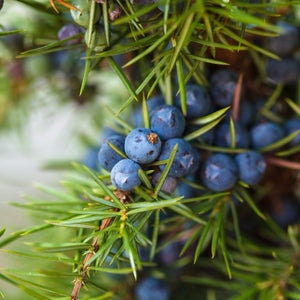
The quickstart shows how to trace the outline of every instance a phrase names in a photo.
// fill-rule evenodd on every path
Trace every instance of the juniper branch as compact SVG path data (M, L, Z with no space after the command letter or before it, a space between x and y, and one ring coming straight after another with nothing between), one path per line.
M84 284L88 275L90 265L89 261L90 262L92 258L98 251L100 246L99 242L99 238L100 237L96 236L93 241L91 247L91 248L85 257L81 267L80 274L74 281L74 286L71 295L71 300L77 300L80 292L81 288ZM101 224L99 227L99 231L102 231L108 227L109 227L113 219L114 218L109 218L102 220ZM117 196L122 204L125 202L127 195L126 193L120 191L116 191L114 194ZM112 209L112 211L118 211L118 209Z

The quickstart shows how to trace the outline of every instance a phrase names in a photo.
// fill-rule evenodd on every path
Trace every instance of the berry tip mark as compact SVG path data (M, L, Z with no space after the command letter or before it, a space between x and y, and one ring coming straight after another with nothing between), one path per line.
M152 132L153 133L148 134L147 137L148 141L153 144L156 144L157 142L158 135L157 134Z

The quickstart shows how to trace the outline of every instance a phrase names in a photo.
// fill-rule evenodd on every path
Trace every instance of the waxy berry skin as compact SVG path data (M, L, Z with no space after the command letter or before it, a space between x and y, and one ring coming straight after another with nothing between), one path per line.
M215 131L215 145L219 146L220 147L230 147L231 145L231 139L234 139L231 135L230 128L230 123L228 122L222 122ZM234 142L236 148L246 148L249 146L250 140L248 132L244 127L239 124L239 123L235 122L234 127L235 133L234 138L235 138Z
M273 122L264 122L266 123L261 123L253 126L250 130L250 138L252 145L253 148L256 149L262 148L267 146L279 140L285 136L285 132L283 128L279 125Z
M63 40L82 33L82 31L80 27L74 24L66 24L59 30L58 34L58 38L59 40ZM80 42L80 38L77 37L67 42L66 41L66 45L71 45Z
M158 95L150 98L146 101L148 111L148 115L150 116L154 109L158 107L159 106L166 104L165 103L164 97L162 95ZM134 111L133 122L135 127L143 127L144 125L142 110L142 108L140 104L139 106L134 109Z
M237 116L237 120L240 125L246 127L250 125L254 118L255 113L258 109L255 108L253 104L246 100L241 100L239 104L238 112ZM232 114L233 110L231 107L226 114L225 119L227 121L229 121L230 117L232 117Z
M95 170L95 171L99 171L98 159L98 155L99 149L98 147L92 147L88 149L84 156L82 160L82 164L83 164L89 168Z
M189 143L184 140L180 138L175 138L165 141L163 144L160 156L159 156L158 160L165 160L169 158L171 153L177 143L178 148L174 159L170 169L168 175L174 177L180 177L190 175L198 169L200 162L200 155ZM166 165L160 165L159 168L163 171Z
M192 174L194 175L187 176L184 178L188 181L187 182L185 181L179 180L177 184L176 193L176 195L181 196L185 198L190 198L197 197L203 195L204 191L204 188L200 189L193 186L188 183L189 182L200 184L198 176L198 174Z
M293 26L293 25L283 21L280 21L276 24L281 28L282 32L282 33L275 37L268 38L268 42L267 46L270 51L280 56L286 56L290 55L295 48L296 48L298 41L297 27Z
M225 191L233 188L237 181L238 177L238 170L235 162L229 155L220 153L215 153L217 154L213 154L205 160L202 166L201 173L201 178L204 185L209 189L213 191L218 192Z
M157 279L153 277L148 277L143 280L137 283L136 287L135 288L135 299L138 300L170 300L171 298L171 293L169 288L166 284L165 282L160 279Z
M217 106L221 107L225 107L231 105L234 98L234 96L237 84L238 79L238 75L232 71L227 69L223 69L215 72L212 76L210 80L210 87L209 91L212 99Z
M269 209L269 214L273 221L283 229L287 229L288 227L289 226L299 222L300 218L300 208L299 203L296 198L292 196L293 197L287 197L280 199L275 199L277 200L273 203Z
M298 117L294 117L289 119L284 123L284 127L286 131L287 135L292 133L298 130L300 130L300 118ZM299 133L291 140L290 145L293 146L300 144L300 133Z
M125 139L125 152L128 157L136 162L141 164L145 164L150 163L156 160L160 153L161 147L161 141L158 135L153 131L149 129L145 128L136 128L127 135Z
M123 191L130 191L141 184L141 181L138 175L139 168L140 169L141 169L140 165L128 158L120 160L117 164L115 164L111 171L111 180L113 185L117 188Z
M299 79L300 73L300 62L293 58L288 57L284 57L279 60L277 60L269 58L266 62L266 76L267 81L273 84L283 83L288 84L296 84L298 79Z
M258 183L262 178L266 170L266 162L263 156L259 152L252 150L248 150L248 151L241 153L237 154L235 157L235 161L237 165L238 169L239 179L250 185L254 185Z
M210 98L208 94L203 87L200 86L195 84L188 84L186 87L186 101L187 111L186 118L190 119L204 116L208 114L211 106L211 102ZM175 98L175 106L181 109L180 95Z
M172 194L175 190L177 186L177 178L171 176L167 176L160 190L168 194ZM162 174L161 172L157 171L152 174L151 181L154 187L156 186L159 181Z
M101 146L98 155L98 160L101 167L108 171L110 171L117 162L124 158L116 152L113 149L109 144L110 143L120 150L120 151L124 152L124 150L125 136L116 134L111 136L107 138Z
M168 139L181 137L185 129L186 122L184 117L181 111L177 107L165 104L167 105L162 105L154 109L150 117L150 128L157 133L162 140L166 140Z

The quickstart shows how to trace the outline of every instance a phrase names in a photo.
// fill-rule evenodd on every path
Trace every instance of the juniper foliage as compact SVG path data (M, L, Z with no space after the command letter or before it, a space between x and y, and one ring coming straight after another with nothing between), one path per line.
M24 269L1 269L0 279L21 290L32 299L133 299L135 284L149 274L165 279L172 287L172 299L181 299L185 296L200 299L299 299L299 259L300 255L299 236L299 221L286 228L279 227L270 216L270 210L263 205L271 203L276 192L295 196L299 203L299 146L289 146L289 142L300 132L297 131L260 150L266 157L270 169L263 184L251 187L241 181L230 191L215 193L187 178L180 180L197 190L197 195L192 197L164 193L162 188L176 153L176 146L166 161L153 163L153 170L141 171L139 175L143 184L130 192L118 191L112 186L108 172L93 170L77 162L69 163L60 190L41 184L37 186L46 196L42 199L26 196L23 204L12 203L34 214L36 224L7 235L4 227L0 232L1 252L31 263ZM70 55L70 65L65 66L65 71L76 75L67 84L74 83L78 101L91 102L93 109L105 110L110 126L126 135L134 127L128 118L136 105L141 105L145 127L149 127L149 114L146 103L151 96L162 94L168 104L173 104L173 94L180 95L182 111L186 114L186 84L191 81L208 88L207 72L221 68L233 68L244 76L254 88L266 90L267 99L259 111L262 117L282 123L284 118L275 108L284 104L289 114L300 115L299 79L296 87L268 84L263 66L268 58L279 59L277 55L267 50L265 40L280 33L275 20L282 19L298 25L299 3L292 1L159 0L142 5L141 1L118 0L96 1L82 1L87 7L88 15L82 27L82 34L62 40L57 39L57 31L64 23L77 21L69 16L75 11L64 6L64 2L54 0L60 13L55 12L48 1L35 1L19 0L26 8L34 11L36 26L33 32L23 32L22 27L14 29L4 28L0 33L2 38L8 38L18 34L26 40L14 55L20 61L25 61L33 57L65 52ZM217 109L205 116L191 120L193 124L201 127L185 135L184 139L206 153L215 152L233 154L245 151L235 147L234 114L230 120L231 147L223 148L204 143L198 138L221 123L230 107ZM106 105L87 100L94 90L90 90L93 76L107 70L119 78L124 93L111 108L109 99ZM171 265L161 265L156 258L166 247L181 242L180 251ZM12 97L5 102L7 109L1 111L0 120L4 128L13 118L13 111L21 105ZM155 187L151 182L151 173L161 163L167 164ZM276 174L283 166L283 179ZM7 12L13 15L13 3ZM78 43L66 44L78 37ZM12 51L8 43L3 42L3 46ZM25 242L20 249L16 246L19 242ZM20 94L26 91L20 86ZM236 99L240 96L237 88ZM75 5L79 1L69 1Z

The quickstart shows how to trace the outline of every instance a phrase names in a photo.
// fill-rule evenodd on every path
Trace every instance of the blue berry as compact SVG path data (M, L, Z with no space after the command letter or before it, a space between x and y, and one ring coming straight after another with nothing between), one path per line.
M167 176L161 188L161 191L166 192L164 193L172 194L175 190L177 186L177 180L176 178L171 176ZM158 171L157 171L153 173L152 176L151 180L153 185L156 186L160 179L162 173Z
M298 117L294 117L290 119L289 119L284 123L284 127L285 129L287 134L290 134L294 132L295 131L300 130L300 118ZM291 140L290 145L293 146L300 144L300 133L297 135Z
M269 213L274 222L284 229L285 229L290 225L292 225L300 221L300 208L299 203L298 203L296 198L290 197L289 197L272 202L271 207Z
M124 191L130 191L141 184L141 181L138 175L139 168L140 169L141 169L140 165L130 159L123 159L114 165L114 166L111 171L111 180L113 185L117 188Z
M268 39L268 49L272 52L280 56L286 56L292 53L294 49L295 49L298 42L297 29L297 27L293 26L293 25L283 21L279 21L277 24L282 30L283 32L279 35L277 37L273 37Z
M170 290L168 286L165 282L160 279L157 279L153 277L148 277L143 280L137 283L136 287L135 288L135 294L136 300L170 300L171 298L171 294Z
M204 185L209 189L216 192L225 191L229 189L233 188L236 183L238 176L238 172L237 167L235 162L229 155L220 153L213 154L204 161L201 171L201 178Z
M203 142L207 144L213 144L215 131L215 127L213 128L212 128L208 131L203 134L196 139L200 141L201 142ZM200 129L201 127L201 125L193 124L188 124L185 129L184 136L189 134L195 131Z
M271 83L276 84L280 83L291 84L295 84L299 78L300 74L300 62L295 59L291 58L287 57L289 58L282 58L281 60L269 59L267 60L266 65L266 72L267 80Z
M198 170L200 166L200 154L197 148L196 148L192 146L191 153L194 162L191 165L187 174L185 175L191 175L195 174ZM186 155L186 153L183 153L183 155Z
M184 131L185 127L185 119L181 111L177 107L165 104L167 105L162 105L156 108L152 113L150 117L150 125L151 129L157 133L162 140L168 140L166 139L181 137Z
M215 144L220 147L230 147L232 138L231 136L230 129L230 123L228 122L222 122L218 127L216 131L215 132ZM235 128L235 147L238 148L247 148L249 145L250 140L248 132L244 127L239 124L239 123L235 122L234 126Z
M98 157L99 147L92 147L88 149L83 158L82 163L91 169L96 170L94 171L99 171L98 161Z
M203 195L203 189L198 188L184 181L182 181L180 180L177 184L176 195L181 196L182 196L185 198L190 198L197 197ZM195 176L196 175L191 175L184 178L186 179L192 183L199 183L198 177L197 179Z
M111 146L108 144L110 143L120 150L120 151L124 152L124 150L125 136L121 135L113 135L109 137L105 140L105 141L100 148L98 156L98 158L100 166L104 168L105 170L110 171L116 163L122 159L123 159L123 157L113 150Z
M150 98L146 101L149 114L156 108L161 105L164 105L165 104L165 100L163 96L161 95L157 95L159 96L155 96Z
M122 135L117 131L115 130L110 127L106 126L104 126L101 131L99 137L99 141L100 145L104 143L107 138L109 138L114 135Z
M250 185L254 185L258 183L262 178L265 172L266 168L266 162L263 156L258 152L253 150L250 150L245 152L237 154L235 157L235 159L238 169L239 179Z
M180 138L174 138L166 141L163 144L160 156L159 156L158 160L164 160L168 159L175 145L178 144L178 148L176 153L168 175L174 177L180 177L192 174L199 167L200 159L200 155L189 143L184 140ZM160 165L161 172L163 171L166 165Z
M249 103L249 101L243 100L241 100L239 105L238 118L238 120L237 118L239 124L246 127L246 126L250 125L250 124L254 118L255 113L256 111L253 105L253 103ZM230 109L226 115L225 118L225 120L229 120L230 116L232 116L232 109Z
M130 132L127 136L125 140L125 152L128 157L136 162L143 164L150 163L152 162L159 156L161 148L161 141L159 137L156 133L149 129L145 128L136 128Z
M66 24L59 30L58 34L58 38L59 40L63 40L69 38L70 38L73 36L78 35L82 32L80 27L74 24ZM66 41L66 45L71 45L80 42L80 38L77 37L67 42Z
M180 254L181 250L184 245L184 242L178 241L173 241L168 243L156 254L155 259L155 261L157 261L159 265L166 266L171 266L179 257L180 259ZM161 244L164 244L164 241L162 241Z
M266 122L253 126L250 130L250 138L254 149L257 149L265 147L279 140L284 137L285 133L283 128L279 125L273 122Z
M208 94L203 87L200 86L195 84L188 84L186 87L186 98L187 112L186 117L189 118L195 118L203 116L209 113L210 105L211 107L211 102L210 98ZM176 107L182 108L181 107L180 97L179 96L175 98L175 103Z
M212 99L215 103L217 105L220 107L225 107L231 105L233 100L238 78L237 74L232 71L228 69L223 69L216 71L212 76L210 80L210 87L209 91L211 95Z
M154 109L158 107L159 106L164 105L165 103L164 97L161 95L153 97L152 97L148 99L146 103L147 103L148 112L149 116L150 116ZM137 127L143 127L144 125L142 111L142 109L140 105L134 109L134 126Z

